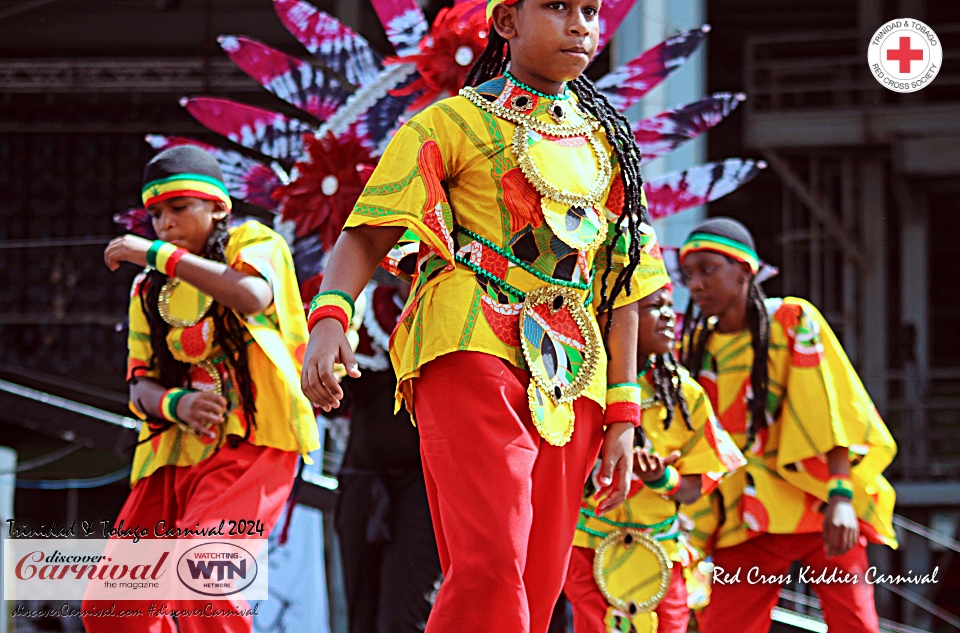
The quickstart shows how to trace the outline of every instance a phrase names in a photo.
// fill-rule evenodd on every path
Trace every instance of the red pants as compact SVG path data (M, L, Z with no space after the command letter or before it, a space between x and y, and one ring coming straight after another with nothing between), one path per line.
M602 409L584 397L575 401L576 423L571 441L563 447L552 446L540 437L532 422L527 401L528 374L489 354L456 351L427 363L414 383L415 414L421 437L421 453L428 496L444 579L426 627L427 633L537 633L546 631L566 573L583 487L597 455L602 438Z
M125 527L144 527L152 531L158 521L164 520L166 525L187 528L217 526L221 520L258 519L265 525L264 538L269 533L281 514L295 478L298 454L243 442L235 449L226 444L211 457L192 467L165 466L135 484L116 521L123 520ZM210 617L178 617L179 630L172 617L145 616L141 617L86 617L82 620L87 631L94 633L107 632L191 633L208 632L251 633L253 620L250 616ZM166 604L168 609L203 609L209 603L220 609L249 609L247 601L181 601L147 600L118 602L117 608L137 609L146 614L150 605ZM85 601L83 607L109 608L109 602Z
M803 534L763 534L733 547L716 550L713 556L715 565L731 575L740 569L740 583L718 583L719 574L715 572L710 602L699 617L701 633L767 633L771 624L771 611L777 601L782 585L777 582L760 582L760 576L775 576L789 574L791 562L797 560L807 568L806 577L819 577L825 570L827 578L836 568L838 578L845 572L856 574L860 581L855 583L810 583L819 600L830 633L877 633L878 623L872 585L862 580L869 565L863 540L843 556L828 558L824 555L822 533ZM753 569L754 584L748 583L748 573Z
M563 591L573 608L575 633L606 633L604 617L609 605L597 585L593 572L595 553L592 549L581 547L574 547ZM686 633L689 623L690 613L687 603L687 591L681 563L674 563L670 583L666 594L655 611L658 617L658 633Z

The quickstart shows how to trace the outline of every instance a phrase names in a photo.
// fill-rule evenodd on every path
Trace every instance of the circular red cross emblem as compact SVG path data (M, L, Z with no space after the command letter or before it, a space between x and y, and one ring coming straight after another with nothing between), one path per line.
M883 86L893 91L904 93L917 91L929 85L939 72L943 57L943 49L938 37L931 27L920 21L911 19L897 19L889 22L879 28L871 39L868 45L868 62L871 73Z

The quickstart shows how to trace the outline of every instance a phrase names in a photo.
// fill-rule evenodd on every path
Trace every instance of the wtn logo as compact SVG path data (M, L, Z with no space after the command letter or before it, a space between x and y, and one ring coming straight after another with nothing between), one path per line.
M251 587L258 576L259 566L254 554L237 543L214 542L204 543L191 547L178 559L176 570L179 581L192 592L211 597L221 597L231 595ZM255 547L263 544L254 542Z
M242 560L237 564L229 560L219 561L214 561L204 560L196 561L187 559L186 563L190 574L193 580L199 580L201 577L206 580L213 579L214 572L216 572L216 580L223 580L226 578L232 580L238 577L242 579L247 579L247 560Z

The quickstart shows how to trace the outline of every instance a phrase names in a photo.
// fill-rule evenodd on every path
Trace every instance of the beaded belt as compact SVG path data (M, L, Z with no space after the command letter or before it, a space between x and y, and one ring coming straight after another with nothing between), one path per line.
M603 352L599 328L585 306L592 299L592 285L589 280L583 283L555 279L535 269L512 254L469 230L457 227L456 233L462 233L471 241L459 247L455 260L517 301L509 311L518 315L519 345L531 375L528 391L528 398L532 419L541 436L551 445L562 446L570 440L574 426L573 401L587 389L595 374ZM549 284L527 292L522 291L503 280L510 265L518 267L536 278ZM585 290L589 293L586 297L581 296Z

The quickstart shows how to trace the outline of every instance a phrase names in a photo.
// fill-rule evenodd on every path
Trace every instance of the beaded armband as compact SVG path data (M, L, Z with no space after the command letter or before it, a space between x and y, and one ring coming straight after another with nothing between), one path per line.
M149 248L146 254L146 264L172 278L176 276L176 267L180 260L189 251L162 240L155 240Z
M345 333L347 331L354 314L355 306L352 297L345 292L337 290L319 292L311 302L309 315L307 323L308 331L312 330L316 323L325 318L332 318L337 320L342 326Z
M827 483L828 497L839 496L845 497L849 500L853 499L854 493L852 485L848 476L831 476Z
M606 407L604 415L604 425L609 425L618 422L631 422L636 428L641 422L641 387L635 383L622 383L608 386L606 394Z
M653 482L644 482L644 485L652 491L662 495L671 496L675 494L680 488L682 481L680 473L674 466L671 465L666 467L663 476L659 479Z

